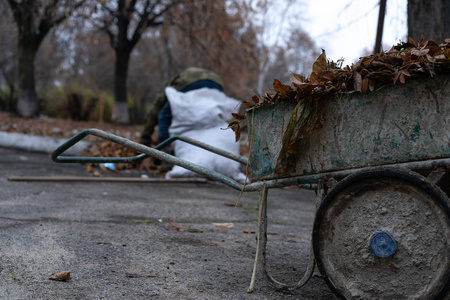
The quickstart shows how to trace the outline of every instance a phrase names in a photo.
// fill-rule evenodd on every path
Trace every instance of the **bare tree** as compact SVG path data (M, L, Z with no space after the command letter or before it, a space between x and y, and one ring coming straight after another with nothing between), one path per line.
M111 45L114 50L116 55L114 77L114 90L115 106L113 116L113 121L117 123L126 124L130 122L127 103L127 82L129 65L131 53L145 31L150 27L157 27L163 25L163 16L168 9L173 6L174 1L166 0L133 0L129 1L123 0L116 0L112 1L102 1L98 4L98 8L99 13L94 17L94 25L108 35Z
M8 95L1 99L4 103L1 103L2 109L11 112L15 112L16 108L15 94L16 92L15 85L16 73L17 69L15 61L16 61L16 45L14 36L16 31L13 21L13 17L6 2L0 2L0 88L6 86L9 90Z
M423 33L426 40L433 40L439 43L444 41L444 39L450 37L450 0L435 0L431 1L413 0L408 0L407 12L408 16L408 36L413 38L414 40L418 41Z
M25 0L21 1L17 0L7 0L13 12L15 22L17 26L18 32L18 93L17 110L18 114L24 117L30 117L39 114L39 107L37 99L35 84L34 63L37 51L43 40L50 30L68 18L77 8L83 4L85 0L49 0L45 1Z
M159 35L159 48L164 50L163 60L167 65L170 72L167 80L188 67L200 67L212 70L221 76L226 93L239 99L254 85L258 62L256 47L256 36L251 27L246 26L246 7L241 5L241 1L209 0L186 0L181 2L171 10L166 19L166 23ZM146 129L151 132L157 124L157 115L164 103L154 101L151 108L146 117ZM163 86L158 86L156 91L161 92ZM163 97L158 99L164 101Z
M259 87L267 87L272 85L275 78L284 83L288 83L293 73L299 73L302 75L308 75L315 60L320 54L317 50L314 43L307 33L299 28L296 28L291 32L286 44L272 47L268 49L273 58L270 64L267 65L267 70L263 82L259 82ZM260 92L264 92L263 90L259 90ZM263 79L260 76L259 79Z
M172 62L176 73L189 66L197 66L210 69L219 74L224 82L225 89L234 96L240 97L245 90L249 88L248 84L254 82L258 59L256 52L256 36L252 27L246 25L247 8L239 1L232 1L218 0L214 1L204 0L185 0L182 4L172 11L170 22L172 33L177 40L168 40L171 44L165 47L172 53Z
M252 12L249 18L257 33L259 65L258 68L258 76L256 89L261 93L266 91L271 88L274 78L284 81L290 77L287 73L302 73L307 72L314 61L317 51L313 42L307 33L300 26L302 16L301 12L302 8L302 0L288 0L284 1L268 0L241 0L248 3L252 8Z
M39 94L40 87L45 87L52 86L56 80L60 82L61 72L61 66L69 56L69 52L65 50L70 47L69 42L62 41L59 30L57 31L54 27L48 34L40 46L35 58L35 65L36 87L38 94Z
M114 70L115 54L113 49L111 48L109 38L100 31L92 29L85 31L77 31L71 42L73 51L71 58L71 64L68 64L69 69L64 80L66 84L76 83L74 85L82 85L88 88L99 91L111 91L114 84Z

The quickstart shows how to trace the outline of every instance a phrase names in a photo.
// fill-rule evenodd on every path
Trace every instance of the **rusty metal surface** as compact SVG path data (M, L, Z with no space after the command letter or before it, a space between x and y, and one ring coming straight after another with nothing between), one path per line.
M412 80L403 85L393 85L385 86L381 90L363 95L359 93L329 97L327 105L327 123L321 131L305 139L299 147L299 158L293 172L288 176L293 176L372 166L450 157L450 75L446 74L433 78ZM253 178L274 178L275 165L281 146L284 132L295 104L291 102L255 109L254 124L254 140L250 160Z
M329 286L346 299L441 299L445 294L448 300L447 288L450 281L450 203L446 195L423 177L412 172L390 169L380 168L369 172L361 172L348 177L339 183L324 199L317 212L313 232L314 251L318 266L322 274L326 273ZM379 233L389 234L396 244L397 250L385 257L378 256L369 245L374 236Z

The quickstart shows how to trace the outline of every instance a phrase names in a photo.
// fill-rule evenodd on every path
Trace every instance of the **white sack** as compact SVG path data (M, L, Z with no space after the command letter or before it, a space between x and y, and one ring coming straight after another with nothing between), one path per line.
M221 149L235 154L239 154L239 143L235 142L234 132L231 130L221 130L228 126L227 120L229 120L232 112L236 111L240 105L240 101L226 96L223 92L215 89L203 88L183 93L171 87L166 87L165 92L170 105L172 114L172 122L169 130L170 136L183 135L206 143ZM245 178L244 174L240 172L240 163L178 140L174 144L175 156L228 176L239 182L244 182ZM191 177L196 177L198 174L175 165L172 170L166 174L166 178Z

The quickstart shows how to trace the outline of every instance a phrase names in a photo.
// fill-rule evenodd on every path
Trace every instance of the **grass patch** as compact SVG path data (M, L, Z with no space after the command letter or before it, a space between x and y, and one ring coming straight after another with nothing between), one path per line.
M146 224L151 224L155 222L153 220L149 220L145 219L146 220L134 219L125 219L125 222L131 223Z

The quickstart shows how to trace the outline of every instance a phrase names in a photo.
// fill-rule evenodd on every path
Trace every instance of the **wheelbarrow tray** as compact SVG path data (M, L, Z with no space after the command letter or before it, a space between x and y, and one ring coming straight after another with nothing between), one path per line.
M297 160L288 177L360 168L450 157L450 74L445 74L431 78L410 80L405 84L387 85L376 91L365 94L358 93L334 95L326 99L326 124L320 131L302 140L298 148ZM276 179L275 170L278 156L282 146L283 136L296 103L292 101L258 108L253 111L255 115L250 117L254 123L249 122L249 131L254 137L250 158L251 172L254 179Z

